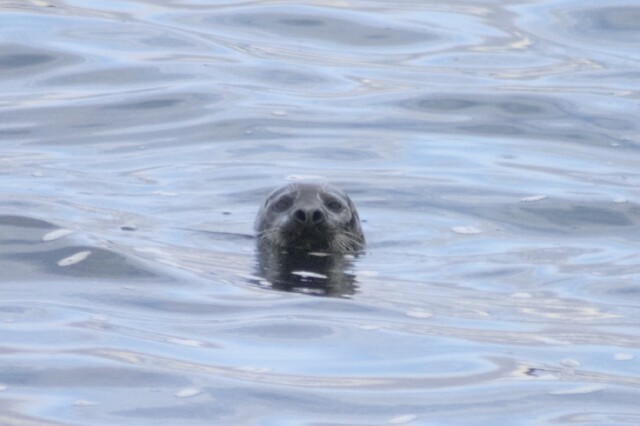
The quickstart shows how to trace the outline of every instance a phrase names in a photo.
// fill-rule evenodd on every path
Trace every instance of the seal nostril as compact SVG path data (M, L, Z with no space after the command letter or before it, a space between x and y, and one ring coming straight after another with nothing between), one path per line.
M321 223L324 219L324 214L319 210L315 210L312 215L312 223L316 224Z
M306 221L306 215L304 211L302 210L296 210L294 214L294 217L297 221L301 223L305 223Z

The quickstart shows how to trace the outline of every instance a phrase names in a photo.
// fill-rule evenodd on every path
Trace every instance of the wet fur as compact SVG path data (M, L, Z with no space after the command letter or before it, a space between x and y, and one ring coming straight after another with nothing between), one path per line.
M357 211L353 203L346 194L337 188L328 184L294 183L274 190L267 198L258 213L255 225L260 246L269 246L283 250L318 251L328 253L356 253L364 248L365 241ZM292 219L292 212L298 208L307 206L310 201L315 207L323 211L325 218L322 223L312 227L302 227ZM276 211L274 206L283 196L293 199L291 206L285 211ZM323 204L323 200L335 200L344 205L339 213L333 212Z

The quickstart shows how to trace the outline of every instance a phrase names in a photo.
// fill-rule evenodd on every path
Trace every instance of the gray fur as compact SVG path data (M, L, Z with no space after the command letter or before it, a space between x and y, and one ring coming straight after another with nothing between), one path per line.
M356 253L364 248L365 241L357 211L352 201L343 191L329 184L303 183L292 183L276 189L266 198L259 211L255 223L255 227L260 245L266 245L283 250L315 251L329 253ZM312 215L314 223L310 223Z

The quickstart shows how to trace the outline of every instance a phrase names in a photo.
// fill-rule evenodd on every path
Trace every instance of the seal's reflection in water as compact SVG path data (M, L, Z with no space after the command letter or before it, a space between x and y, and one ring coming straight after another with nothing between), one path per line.
M357 211L353 203L346 194L337 188L328 184L296 183L278 188L268 196L258 212L255 224L258 240L258 256L259 274L272 284L274 289L337 296L351 295L356 291L355 276L350 272L353 258L364 248L365 241Z
M311 294L337 297L353 295L357 290L356 277L351 271L353 264L353 256L340 254L310 253L301 251L297 252L275 251L268 247L258 246L258 259L259 275L266 279L271 285L273 289L282 291L307 293Z

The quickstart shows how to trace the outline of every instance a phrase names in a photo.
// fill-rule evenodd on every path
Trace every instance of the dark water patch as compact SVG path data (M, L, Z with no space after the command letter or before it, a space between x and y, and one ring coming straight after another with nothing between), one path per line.
M605 40L631 45L637 45L640 41L640 7L636 5L628 6L608 6L601 5L596 7L586 8L574 11L571 14L576 21L573 30L577 33L587 34L591 37L596 36Z
M302 324L295 324L284 322L269 321L269 324L241 327L226 331L230 333L245 335L267 340L272 339L278 340L283 339L290 339L298 341L302 340L326 338L335 334L335 330L329 327L317 325L312 323Z
M619 145L621 139L629 137L639 126L631 120L628 112L612 115L606 109L592 110L588 113L579 114L580 105L563 96L507 94L461 94L457 93L447 94L435 93L418 97L381 103L388 106L394 105L414 113L418 121L405 124L399 123L395 126L399 128L407 126L407 130L415 130L418 123L423 122L425 131L502 137L507 136L516 136L520 138L539 138L593 145L605 143Z
M570 228L574 228L594 226L611 226L616 227L633 225L635 223L623 214L610 209L590 206L579 205L572 206L567 209L555 208L546 208L540 207L522 208L522 211L536 215L556 225Z
M433 112L447 112L458 111L470 114L476 109L487 111L487 114L498 114L506 116L523 116L530 119L568 116L567 106L563 105L563 101L553 97L494 94L490 95L466 94L440 94L436 93L415 99L410 99L399 104L409 109L422 110Z
M423 29L419 31L390 25L380 21L371 19L364 15L353 14L351 20L345 18L350 15L346 13L335 16L331 15L328 9L315 8L311 10L307 8L289 8L278 11L279 7L270 7L258 13L236 13L232 15L221 14L207 19L208 23L233 27L236 31L243 30L263 34L275 35L287 40L293 39L297 40L304 39L321 43L333 43L353 47L357 46L366 47L388 47L432 42L438 39L436 34Z
M9 69L20 68L32 66L52 61L55 58L50 55L38 54L7 54L1 55L0 53L0 68Z
M168 82L187 79L189 75L180 73L166 72L157 67L143 66L114 67L110 69L89 70L65 73L64 75L48 78L43 84L55 86L79 86L90 85L109 86L112 90L116 87L137 85L146 86L152 81L156 87Z
M153 386L183 386L188 383L185 379L173 374L148 371L138 368L90 367L83 366L71 367L25 367L13 366L9 368L0 366L0 382L9 385L30 387L34 386L51 388L82 387L86 386L95 387L110 387L139 388Z
M458 129L471 134L477 134L497 136L521 136L525 134L526 130L520 127L514 126L505 125L489 124L477 124L479 125L467 126L457 126Z
M139 101L131 103L122 104L110 105L105 108L110 109L115 109L126 110L131 109L135 110L142 109L155 109L170 108L176 106L181 103L181 99L155 99L153 100Z
M155 273L146 270L124 256L106 249L87 246L73 246L51 250L31 251L27 253L13 254L4 254L3 259L10 261L21 262L28 265L36 271L42 271L54 277L83 277L106 278L120 278L137 279L158 277ZM74 262L74 255L82 259Z
M75 63L81 62L80 57L64 52L53 50L45 50L30 46L18 44L0 44L0 81L4 79L17 79L42 73L50 73L62 67L71 65Z
M638 125L623 118L612 117L606 116L595 116L593 117L586 117L584 121L587 121L594 126L603 129L607 129L613 131L637 131ZM640 141L635 144L636 147L640 147Z
M311 148L307 149L305 155L311 158L322 159L328 161L334 160L337 161L363 161L376 159L381 156L377 153L365 148L353 148L319 147L317 148Z
M31 250L33 246L39 246L43 244L43 238L47 233L60 228L50 223L43 220L27 217L15 215L2 215L0 218L0 259L4 257L23 252L26 250Z
M194 44L184 39L179 38L175 37L171 37L166 35L160 35L155 37L145 37L143 36L138 39L139 42L144 45L153 48L160 48L164 49L169 48L175 48L184 49L193 48Z
M608 80L612 82L616 82L630 84L628 83L636 84L640 79L640 72L633 70L627 71L611 71L604 73L595 73L588 77L594 81L603 80Z
M519 228L554 234L572 234L584 237L614 233L632 238L640 227L640 207L629 203L612 203L608 204L596 202L590 203L548 199L532 203L521 203L513 205L501 205L498 209L486 206L477 212L483 211L482 216L491 217L495 220L501 220Z
M601 77L610 71L619 72L625 69L633 72L633 65L617 63L617 59L639 59L638 51L635 47L640 40L640 8L636 3L623 0L613 0L605 2L595 2L587 4L568 1L556 1L544 4L535 4L523 5L529 12L524 14L527 18L521 25L522 30L534 35L541 40L552 41L561 47L567 53L565 61L569 58L580 61L589 68L598 69ZM611 78L612 85L618 83ZM551 38L548 34L555 34Z
M15 136L23 136L28 135L32 132L29 131L31 130L15 128L17 129L4 128L6 129L0 129L0 136L12 137Z
M51 223L47 222L43 220L33 218L21 216L5 215L0 215L0 226L26 228L49 229L57 227ZM10 230L4 230L2 236L5 237Z
M264 82L269 82L272 89L275 87L285 88L291 90L300 90L301 87L327 86L334 81L329 77L320 73L305 69L295 69L297 67L285 68L274 66L253 67L244 65L228 69L232 73L237 77L242 77L260 84L264 84Z
M637 265L630 264L628 268L628 274L625 278L624 272L620 274L615 274L623 277L615 282L609 282L605 280L598 280L587 287L588 292L598 297L605 297L619 300L623 307L626 305L632 308L635 307L640 300L640 283L635 282L631 279L634 270L640 267L640 259L637 260Z
M71 64L80 60L76 57L69 54L56 51L38 49L33 47L15 44L0 44L0 79L19 78L39 73L49 72L62 66Z

